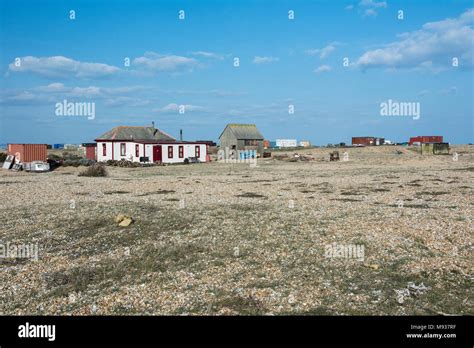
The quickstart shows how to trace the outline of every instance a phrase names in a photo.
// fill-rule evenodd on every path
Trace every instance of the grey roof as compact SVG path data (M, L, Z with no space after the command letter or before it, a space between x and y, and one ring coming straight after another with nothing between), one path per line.
M176 139L162 131L158 129L153 127L133 126L118 126L100 136L95 140L127 140L150 141L173 141Z
M236 139L251 140L264 140L264 136L260 133L255 124L228 124L224 130L219 137L219 139L228 127Z

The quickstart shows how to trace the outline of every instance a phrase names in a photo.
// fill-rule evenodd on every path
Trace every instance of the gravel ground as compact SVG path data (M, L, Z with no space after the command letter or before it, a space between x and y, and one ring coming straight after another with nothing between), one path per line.
M247 164L213 163L136 168L109 167L109 176L105 178L78 177L83 168L64 167L44 174L17 173L0 169L0 186L3 198L0 204L0 240L3 245L38 245L38 260L12 257L0 259L0 314L107 315L113 314L218 315L272 315L295 314L326 315L383 315L474 314L471 287L473 265L472 261L474 146L461 146L451 149L459 154L457 162L450 156L421 156L408 148L388 147L347 149L349 161L328 162L329 149L304 150L299 153L314 155L315 160L294 162L262 158L255 169ZM127 227L119 227L114 219L119 213L131 216L135 222ZM363 254L341 256L328 250L357 247Z

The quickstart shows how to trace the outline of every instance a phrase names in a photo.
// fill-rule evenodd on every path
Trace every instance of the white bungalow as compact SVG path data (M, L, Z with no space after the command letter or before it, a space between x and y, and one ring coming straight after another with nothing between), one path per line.
M176 141L173 137L154 127L130 126L118 126L105 133L95 140L97 143L97 161L101 162L109 160L126 160L136 162L155 163L153 162L170 163L184 163L186 159L191 160L195 158L202 162L207 161L207 145L203 143L193 142Z

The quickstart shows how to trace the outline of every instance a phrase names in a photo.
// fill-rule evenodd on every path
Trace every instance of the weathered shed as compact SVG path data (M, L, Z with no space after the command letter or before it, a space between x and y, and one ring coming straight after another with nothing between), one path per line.
M420 144L421 150L421 154L424 155L442 155L449 154L449 143L422 143Z
M220 147L225 150L227 148L230 150L254 150L261 156L263 156L264 144L264 138L257 128L255 124L228 124L223 131L219 137L220 141Z

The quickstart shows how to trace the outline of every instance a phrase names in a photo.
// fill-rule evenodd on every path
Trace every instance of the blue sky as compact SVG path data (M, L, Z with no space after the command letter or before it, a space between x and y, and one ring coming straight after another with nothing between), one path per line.
M442 135L451 143L474 142L473 115L474 13L472 1L394 1L386 0L328 1L205 1L103 1L44 1L0 0L0 142L80 143L90 141L116 125L150 125L153 120L157 127L176 137L182 128L186 140L209 139L216 140L227 123L255 123L267 139L286 138L308 139L317 144L349 142L352 136L374 135L397 141L407 141L411 135ZM414 102L420 105L420 118L380 116L380 104L390 99L396 102ZM95 119L79 116L56 116L55 105L64 101L95 103ZM179 20L179 10L185 10L185 20ZM240 67L233 66L236 56L240 61ZM290 10L294 10L294 19L287 18ZM178 113L180 105L184 106L184 114ZM75 11L75 19L70 18L70 10ZM128 56L131 66L123 65ZM401 9L404 19L397 18ZM459 66L452 66L455 57ZM288 113L290 104L295 113Z

